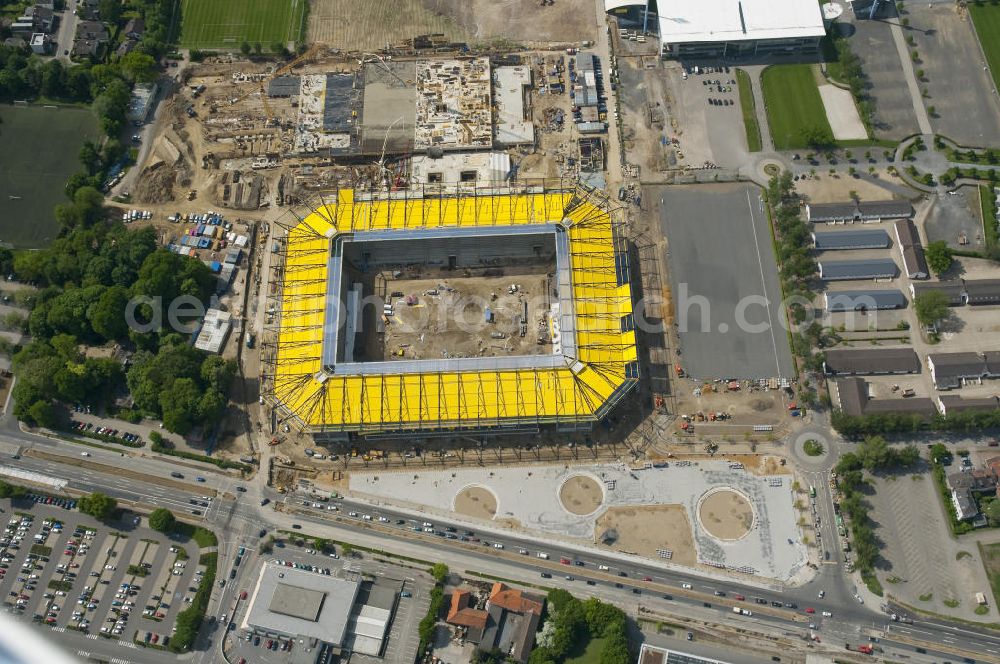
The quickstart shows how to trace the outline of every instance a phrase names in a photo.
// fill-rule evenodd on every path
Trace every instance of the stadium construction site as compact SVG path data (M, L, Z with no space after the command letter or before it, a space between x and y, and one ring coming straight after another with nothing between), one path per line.
M638 382L639 372L627 246L616 207L604 194L559 181L511 186L426 187L389 193L346 190L316 197L311 212L303 217L288 211L282 224L288 231L278 248L277 283L268 301L268 324L262 339L262 394L273 409L274 421L310 433L320 442L345 442L353 438L516 433L542 430L583 431L606 416Z

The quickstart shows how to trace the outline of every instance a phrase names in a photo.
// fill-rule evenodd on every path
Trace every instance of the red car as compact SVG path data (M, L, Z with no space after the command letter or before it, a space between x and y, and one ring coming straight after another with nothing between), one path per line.
M809 614L813 614L815 613L815 609L811 607L805 609L805 613Z
M239 597L241 601L242 600L246 600L247 598L247 593L245 590L241 592Z
M734 594L734 599L741 601L743 601L745 600L745 596L741 594L736 594L735 596Z
M652 577L648 576L644 576L643 580L649 582L653 580Z
M155 644L157 643L159 639L159 635L157 634L153 634L152 637L151 641L154 645Z
M266 648L269 649L271 648L273 644L273 640L269 639L268 639L266 643Z
M560 563L565 565L569 565L571 563L570 559L563 557L561 558L560 559Z

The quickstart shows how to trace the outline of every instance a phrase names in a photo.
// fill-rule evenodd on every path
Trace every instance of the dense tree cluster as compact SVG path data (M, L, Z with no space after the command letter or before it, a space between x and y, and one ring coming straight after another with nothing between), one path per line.
M866 78L863 71L861 59L851 50L848 39L844 37L837 37L833 42L840 67L840 75L844 83L848 85L855 99L859 114L866 128L871 132L875 107L872 98L868 95Z
M835 468L841 494L840 509L847 518L851 532L856 566L870 586L880 587L874 576L874 569L879 553L879 543L874 533L874 528L868 514L870 507L864 497L864 472L884 472L912 467L918 463L920 456L916 447L909 445L900 449L890 447L884 439L877 435L866 439L856 447L856 451L843 454Z
M81 512L89 515L101 520L105 520L111 517L117 508L117 500L99 492L96 492L82 497L78 500L78 507Z
M806 316L805 303L813 298L812 283L817 271L816 262L810 251L810 233L808 227L801 217L800 199L795 192L792 174L788 170L770 178L767 190L767 198L773 212L776 237L776 246L783 292L786 298L794 298L789 307L790 312L795 322L801 322Z
M555 589L548 593L548 616L536 640L537 644L529 659L530 664L558 664L570 656L580 654L592 638L603 638L604 642L598 657L600 664L625 664L630 661L626 631L626 618L624 612L617 607L594 598L589 598L582 602L565 590Z
M863 436L896 433L912 433L924 430L969 432L1000 428L1000 411L962 411L944 416L934 415L929 419L920 415L908 413L881 413L858 416L848 415L839 410L832 412L831 425L846 438L858 438Z

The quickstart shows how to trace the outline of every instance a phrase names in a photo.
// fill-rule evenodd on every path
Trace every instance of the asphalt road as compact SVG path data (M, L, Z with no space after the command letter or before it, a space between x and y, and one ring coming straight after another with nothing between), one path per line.
M74 489L90 491L99 489L121 499L168 505L183 514L190 499L218 492L205 519L220 536L220 578L227 578L238 545L256 552L259 531L281 529L294 533L293 524L299 524L303 534L327 537L427 560L447 562L454 570L487 572L517 581L570 589L580 596L597 596L627 607L633 604L713 622L734 623L801 638L810 636L809 621L817 625L814 633L826 643L862 643L873 633L886 653L905 653L911 661L939 661L958 659L949 649L957 647L978 653L977 661L1000 661L1000 637L984 630L920 619L908 625L893 624L878 607L858 603L838 564L821 565L815 579L801 587L787 588L764 582L754 585L630 559L626 556L511 534L477 531L475 535L489 544L453 540L431 533L412 531L424 521L417 514L340 499L338 512L306 508L255 482L246 484L246 493L236 491L239 480L210 470L182 470L186 477L179 488L159 486L157 480L169 481L176 464L153 458L136 458L27 434L9 426L0 431L0 453L21 450L20 467L61 477ZM208 615L217 615L233 605L239 588L246 586L253 563L237 567L237 577L214 595ZM907 641L912 639L939 644L942 650L919 654ZM467 526L434 518L433 530L443 532L451 526L458 538ZM108 470L77 467L81 450L92 454L83 460L103 464ZM196 661L212 661L216 640L194 655ZM30 456L31 449L63 456L65 463ZM734 616L731 607L737 604L753 611L753 617ZM148 477L114 474L115 467L130 469ZM770 602L795 603L798 608L772 607ZM203 484L189 481L199 474L207 480ZM268 497L273 504L261 508L261 497ZM559 563L561 557L584 565ZM549 554L548 560L538 558L539 551ZM756 597L768 602L766 606L755 603ZM815 608L816 614L805 614L805 608ZM737 593L747 597L742 602L735 599ZM834 615L822 618L822 610ZM542 572L553 576L542 580Z

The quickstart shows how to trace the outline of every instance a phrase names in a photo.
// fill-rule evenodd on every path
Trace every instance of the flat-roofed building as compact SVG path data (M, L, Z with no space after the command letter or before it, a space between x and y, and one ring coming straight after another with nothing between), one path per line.
M197 349L212 353L220 353L231 328L232 318L230 313L219 309L209 309L206 314L194 345Z
M826 292L824 296L825 307L828 312L866 311L898 309L905 308L907 304L906 298L901 291L894 289L884 289L882 290L861 290Z
M658 21L662 52L664 56L682 58L722 57L730 60L755 57L766 54L801 54L818 52L820 39L826 34L822 13L818 4L805 0L717 0L713 3L694 0L660 0L658 8Z
M877 249L889 247L890 242L889 237L885 230L879 229L861 229L857 230L812 232L814 247L817 251L831 250Z
M863 259L865 260L818 261L819 277L828 281L851 280L893 279L898 275L898 269L893 259Z
M869 349L849 348L828 350L825 354L824 369L828 375L874 375L911 374L920 372L921 366L919 358L913 348L883 348Z
M981 383L988 375L985 357L979 353L971 352L955 352L953 353L936 353L928 354L926 362L935 387L940 390L957 389L969 382Z
M886 200L880 201L806 204L807 220L814 223L877 222L887 220L907 218L913 215L913 209L909 202L902 200Z
M534 143L535 139L534 127L526 101L526 96L532 85L532 70L528 65L498 67L494 69L494 100L496 108L496 118L494 128L496 146L508 146Z

